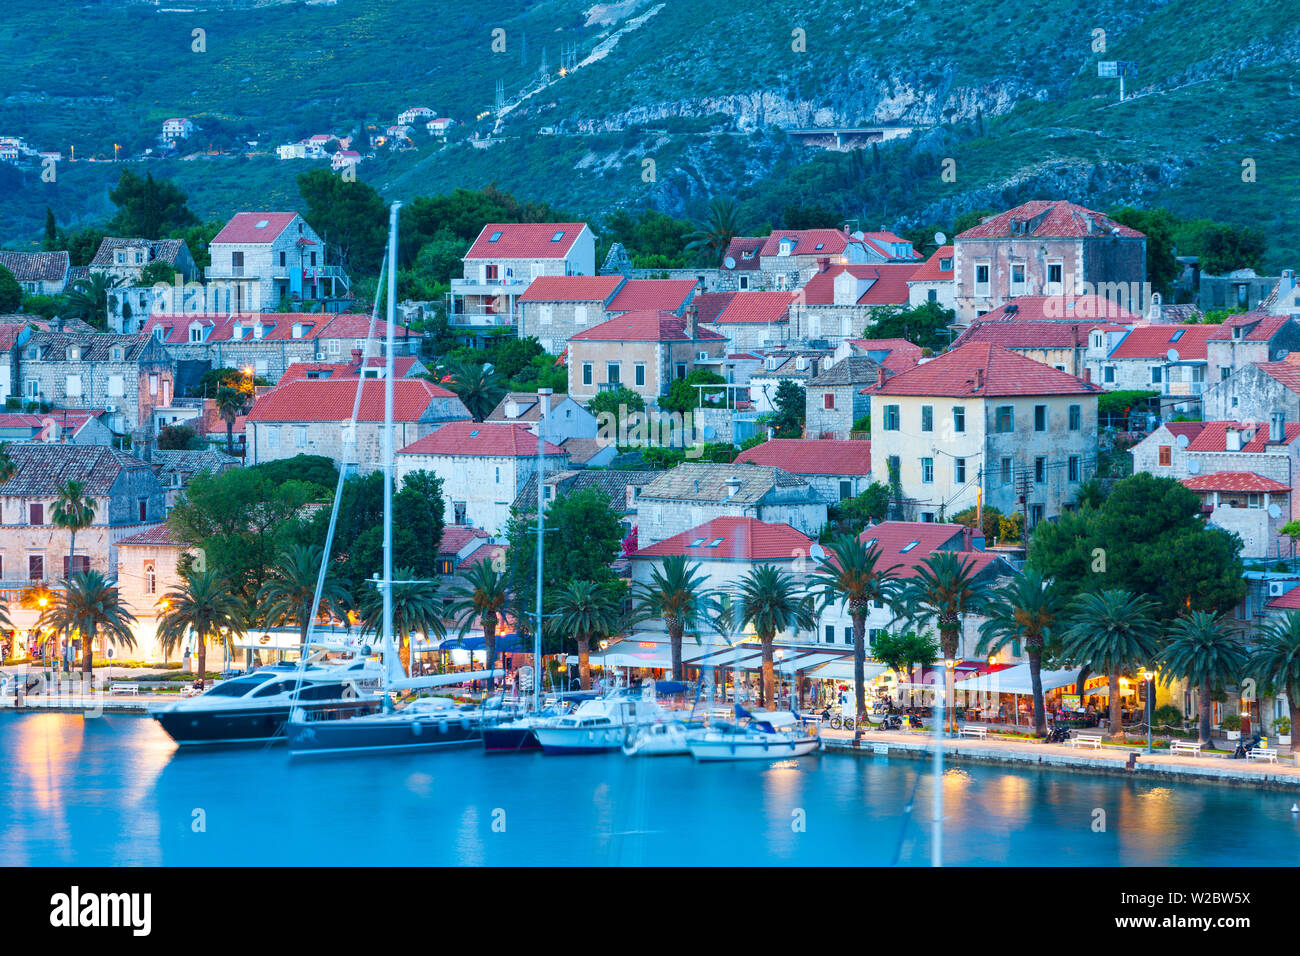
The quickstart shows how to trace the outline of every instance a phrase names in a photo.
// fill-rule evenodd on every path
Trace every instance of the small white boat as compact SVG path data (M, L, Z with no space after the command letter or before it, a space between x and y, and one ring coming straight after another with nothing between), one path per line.
M773 760L800 757L820 749L821 741L819 737L798 729L794 715L786 712L757 712L752 714L736 704L736 715L742 722L716 722L704 729L686 733L686 745L692 756L701 761Z
M640 697L619 693L610 697L586 701L571 713L532 728L533 733L546 755L563 754L593 753L620 749L629 732L634 733L642 727L665 721L669 713L650 696Z
M668 721L655 723L636 730L631 727L625 737L622 749L625 755L632 756L684 755L690 753L687 743L688 728L686 724L680 721Z

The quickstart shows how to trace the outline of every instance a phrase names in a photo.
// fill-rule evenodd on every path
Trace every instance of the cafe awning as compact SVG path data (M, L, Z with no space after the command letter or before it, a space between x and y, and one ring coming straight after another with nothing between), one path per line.
M1029 663L1022 663L993 672L979 675L955 682L954 689L959 691L1000 694L1033 694ZM1077 684L1080 669L1042 670L1040 675L1043 693Z

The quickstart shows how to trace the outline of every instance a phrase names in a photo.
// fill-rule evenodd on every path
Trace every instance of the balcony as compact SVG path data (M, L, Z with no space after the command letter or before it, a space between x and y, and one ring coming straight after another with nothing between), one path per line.
M510 313L493 312L481 309L470 309L462 312L455 312L448 315L449 324L453 326L482 328L483 327L510 327L515 325L514 316Z

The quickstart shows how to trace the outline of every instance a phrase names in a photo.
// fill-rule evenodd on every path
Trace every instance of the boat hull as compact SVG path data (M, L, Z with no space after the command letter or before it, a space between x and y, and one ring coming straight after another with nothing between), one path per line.
M537 751L542 749L533 729L528 727L490 727L484 730L482 737L485 753L507 753Z
M550 755L598 753L621 750L625 736L625 727L612 727L592 729L578 728L551 728L536 728L533 732L545 754Z
M294 757L349 753L353 754L401 751L423 751L475 746L482 740L482 724L474 717L449 718L430 715L374 715L342 720L291 720L288 724L287 735L290 754Z
M168 735L180 746L261 744L283 740L291 711L296 708L306 708L323 723L331 722L379 711L380 702L376 699L270 705L263 707L235 707L202 711L194 710L178 710L156 711L151 715Z
M688 750L697 761L773 760L800 757L818 750L821 744L819 738L801 738L790 740L757 740L733 739L724 737L719 739L694 739L687 742Z

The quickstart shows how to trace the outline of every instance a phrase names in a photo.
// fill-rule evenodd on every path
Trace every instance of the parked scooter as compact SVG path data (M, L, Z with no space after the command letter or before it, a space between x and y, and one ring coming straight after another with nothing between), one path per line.
M1057 723L1051 728L1044 739L1044 743L1055 744L1063 743L1070 739L1070 730L1067 726Z
M1236 748L1232 755L1232 759L1246 759L1249 753L1259 746L1261 739L1260 734L1255 734L1248 740L1239 740Z
M886 730L897 730L902 729L903 724L903 720L901 716L894 714L884 716L879 729Z

